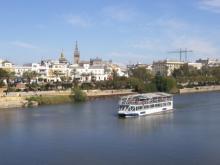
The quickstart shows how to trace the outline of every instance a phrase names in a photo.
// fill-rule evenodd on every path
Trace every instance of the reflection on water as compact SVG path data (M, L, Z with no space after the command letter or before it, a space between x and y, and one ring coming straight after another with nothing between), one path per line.
M170 112L159 114L145 116L132 118L128 118L122 119L121 117L119 121L118 121L121 127L122 131L129 132L130 134L137 135L142 134L146 134L152 131L153 130L159 129L162 126L168 122L170 122L173 120L174 114L173 116L173 111L170 111Z

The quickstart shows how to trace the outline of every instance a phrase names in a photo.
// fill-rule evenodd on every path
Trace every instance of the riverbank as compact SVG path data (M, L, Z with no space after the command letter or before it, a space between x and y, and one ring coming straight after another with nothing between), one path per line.
M47 91L27 92L11 92L6 94L8 95L2 94L0 97L0 109L6 109L22 107L34 106L43 105L58 104L74 102L73 96L70 90L68 91ZM127 90L121 89L123 90L85 90L83 91L86 95L88 99L93 99L103 97L108 97L119 96L132 94L136 93L129 89ZM179 90L179 94L196 93L205 92L220 91L220 85L218 86L203 86L191 88L184 88Z
M7 93L7 95L2 95L0 98L0 109L5 109L23 107L34 106L41 105L58 104L65 103L74 102L74 99L72 94L71 91L39 91L37 92L15 92ZM122 89L124 90L85 90L83 91L89 99L91 99L103 97L108 97L126 95L133 94L132 90L126 90Z
M182 94L190 93L194 93L209 92L216 91L220 91L220 85L215 85L213 86L200 86L191 88L187 88L179 89L179 93Z

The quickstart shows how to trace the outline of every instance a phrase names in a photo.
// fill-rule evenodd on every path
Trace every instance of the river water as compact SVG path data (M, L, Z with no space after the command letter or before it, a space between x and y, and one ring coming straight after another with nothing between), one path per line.
M0 113L0 165L88 165L120 165L124 164L129 165L158 165L186 165L197 164L199 165L220 164L220 93L214 92L212 93L178 95L174 97L174 105L176 109L174 112L165 114L148 116L136 118L121 119L117 117L117 106L118 98L99 99L80 104L72 104L45 106L27 109L1 110Z

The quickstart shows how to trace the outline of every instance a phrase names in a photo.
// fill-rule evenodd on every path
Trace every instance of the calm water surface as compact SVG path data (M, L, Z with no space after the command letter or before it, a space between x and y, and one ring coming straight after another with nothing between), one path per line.
M186 165L195 164L202 165L213 164L220 165L220 93L205 93L201 94L190 94L174 97L176 111L166 114L149 116L138 118L120 119L116 116L117 112L117 98L101 99L80 104L72 104L49 106L28 109L0 110L0 165L66 165L88 165L114 165L121 164L132 165L141 164L145 165L163 164L172 165Z

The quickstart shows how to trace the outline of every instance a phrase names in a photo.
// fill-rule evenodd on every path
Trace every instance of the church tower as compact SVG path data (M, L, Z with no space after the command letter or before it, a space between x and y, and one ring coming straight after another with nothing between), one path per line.
M63 64L67 64L68 62L64 55L63 50L63 48L59 59L59 63Z
M78 49L78 45L76 40L76 43L74 53L74 59L73 63L75 64L79 64L80 60L80 53Z

